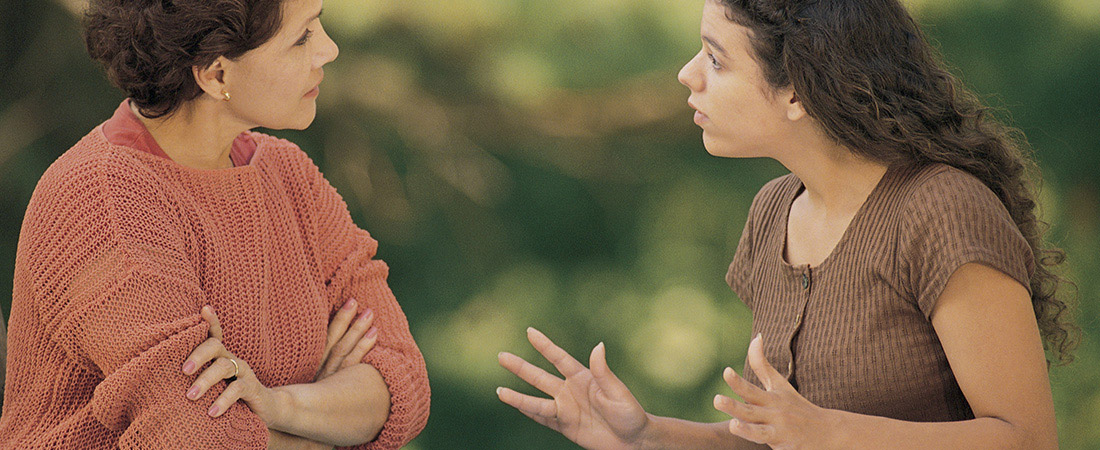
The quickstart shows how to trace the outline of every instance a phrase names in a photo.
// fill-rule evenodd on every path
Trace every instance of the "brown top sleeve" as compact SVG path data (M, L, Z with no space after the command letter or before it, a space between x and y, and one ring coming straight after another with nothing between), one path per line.
M929 319L939 297L952 274L960 267L968 263L980 263L1005 273L1019 282L1030 291L1030 277L1034 270L1034 258L1030 247L998 197L978 179L958 169L946 167L929 177L913 191L913 195L904 206L900 244L900 276L908 278L908 283L922 313Z
M760 256L761 251L757 248L762 244L762 239L769 227L780 226L785 230L785 224L772 223L778 215L778 208L782 208L784 189L794 181L793 175L789 174L772 180L763 186L754 197L736 250L726 276L726 282L746 306L752 309L752 300L754 293L752 280L753 268L756 263L754 258Z

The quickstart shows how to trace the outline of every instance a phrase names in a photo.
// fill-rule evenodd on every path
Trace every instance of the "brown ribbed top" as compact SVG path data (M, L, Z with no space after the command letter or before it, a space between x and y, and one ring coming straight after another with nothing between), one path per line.
M890 167L868 197L829 256L817 266L787 264L783 256L790 205L804 187L794 173L770 181L756 196L726 280L753 313L753 334L763 333L765 356L808 400L821 407L912 421L957 421L974 417L955 379L929 317L938 298L954 270L973 261L1000 270L1027 287L1035 265L1030 247L995 194L976 178L956 168L938 164L919 167ZM760 384L746 364L745 378Z

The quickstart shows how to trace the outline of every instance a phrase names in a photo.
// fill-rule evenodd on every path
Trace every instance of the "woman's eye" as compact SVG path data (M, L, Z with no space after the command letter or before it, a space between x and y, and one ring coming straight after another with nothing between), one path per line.
M711 62L712 67L715 69L719 69L722 67L721 66L713 55L714 54L709 54L707 55Z
M303 45L308 42L309 38L311 37L313 33L312 30L307 30L303 35L294 45L299 46Z

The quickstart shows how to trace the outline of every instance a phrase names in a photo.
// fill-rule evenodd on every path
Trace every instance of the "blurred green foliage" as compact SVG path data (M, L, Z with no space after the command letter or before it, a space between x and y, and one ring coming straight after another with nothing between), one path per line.
M724 366L741 367L750 332L750 314L722 282L753 195L763 183L786 172L774 161L717 159L706 155L675 72L697 51L700 3L658 0L326 0L325 25L341 47L341 57L328 67L316 122L304 132L274 132L303 146L346 199L357 222L382 242L379 255L391 265L391 283L427 359L434 395L430 425L409 449L555 449L576 447L495 400L496 385L522 386L495 363L499 350L535 357L523 338L526 326L538 327L581 360L598 341L607 342L610 363L650 412L697 420L722 420L709 401L723 387L719 373ZM1043 170L1042 214L1053 226L1048 238L1069 252L1068 276L1079 283L1079 322L1087 335L1073 365L1052 370L1062 446L1067 449L1100 449L1100 347L1087 337L1099 333L1100 182L1100 2L1096 0L909 0L912 9L964 81L1028 135ZM10 292L19 226L35 182L52 161L111 113L122 97L84 53L78 22L81 0L0 0L0 292ZM4 312L10 311L10 295L0 295Z

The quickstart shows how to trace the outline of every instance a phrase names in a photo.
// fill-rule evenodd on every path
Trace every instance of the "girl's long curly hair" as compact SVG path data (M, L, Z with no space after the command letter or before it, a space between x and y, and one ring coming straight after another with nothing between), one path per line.
M1065 251L1045 245L1041 237L1048 226L1036 217L1036 201L1028 178L1039 171L1029 155L1030 149L1022 133L997 121L983 104L943 67L942 58L927 41L915 21L897 0L710 0L725 5L730 20L749 29L754 55L772 89L792 87L810 116L820 123L829 135L858 155L889 165L942 163L959 168L978 178L1000 198L1034 253L1037 263L1030 281L1033 307L1044 345L1056 362L1070 363L1080 332L1068 317L1069 306L1055 294L1064 280L1051 269L1065 261Z

